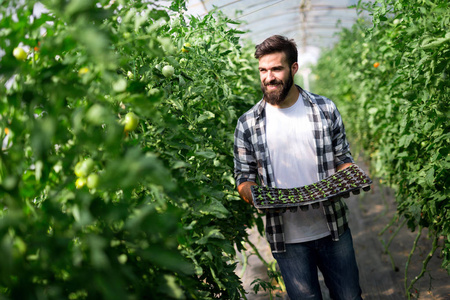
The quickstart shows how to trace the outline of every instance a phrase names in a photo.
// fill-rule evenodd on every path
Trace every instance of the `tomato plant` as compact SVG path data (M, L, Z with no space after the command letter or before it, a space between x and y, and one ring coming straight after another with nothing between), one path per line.
M237 116L244 112L259 96L255 65L251 63L253 46L243 46L236 30L229 26L230 20L219 13L212 12L201 19L184 15L185 1L174 1L166 7L133 1L29 1L0 5L1 48L5 53L0 59L0 128L9 128L7 140L0 153L0 254L5 263L0 264L0 293L11 299L218 299L239 299L244 292L235 271L236 249L240 251L247 236L246 227L262 222L236 194L233 177L232 136ZM13 56L14 45L39 46L39 53L31 52L25 64ZM131 110L140 119L132 118L126 136L121 122ZM178 51L188 41L204 41L201 47L190 47L188 52ZM170 66L170 79L165 77L162 66Z
M450 35L448 31L450 19L450 5L448 1L427 1L419 3L404 0L400 1L385 1L373 3L362 3L359 9L373 15L372 21L361 18L350 30L343 30L339 44L322 56L315 71L316 75L331 74L330 78L321 77L315 83L318 92L337 100L345 119L349 135L354 139L353 145L360 145L370 156L372 172L396 190L397 214L394 218L404 218L408 227L420 236L424 227L429 230L432 250L424 261L423 271L410 282L405 275L405 290L409 298L415 282L425 274L427 262L439 247L443 258L442 265L450 275L450 208L448 204L449 194L449 147L450 137L449 106L450 102L448 81L450 50ZM409 259L416 248L414 244ZM378 62L371 67L373 60Z

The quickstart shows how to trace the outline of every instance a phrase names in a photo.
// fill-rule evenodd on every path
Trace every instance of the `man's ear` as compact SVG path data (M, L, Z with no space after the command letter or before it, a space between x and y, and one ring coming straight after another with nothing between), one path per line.
M291 67L291 71L293 76L296 74L299 68L299 66L297 62L294 62Z

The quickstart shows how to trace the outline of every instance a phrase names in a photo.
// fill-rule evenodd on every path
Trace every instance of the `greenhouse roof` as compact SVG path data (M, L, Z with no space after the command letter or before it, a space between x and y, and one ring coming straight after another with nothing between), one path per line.
M232 0L188 0L188 13L201 16L215 8L223 12L231 19L244 22L238 28L246 33L241 37L248 38L257 45L266 38L274 34L284 35L295 40L299 48L300 62L314 62L319 55L321 49L331 48L338 39L337 33L345 27L351 27L359 17L355 6L359 0Z

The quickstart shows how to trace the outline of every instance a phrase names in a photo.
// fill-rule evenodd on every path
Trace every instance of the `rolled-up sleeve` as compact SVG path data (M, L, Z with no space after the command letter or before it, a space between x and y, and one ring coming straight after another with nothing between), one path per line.
M236 182L236 186L238 186L242 183L248 181L256 182L257 166L254 149L251 143L251 133L246 123L239 119L236 128L234 136L234 173Z

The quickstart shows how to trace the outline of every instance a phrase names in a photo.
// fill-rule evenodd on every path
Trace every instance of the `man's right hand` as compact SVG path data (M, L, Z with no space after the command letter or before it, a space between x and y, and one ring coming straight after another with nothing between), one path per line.
M240 184L237 188L239 194L243 200L252 205L253 205L253 199L251 191L251 186L256 185L258 185L254 182L248 181Z

